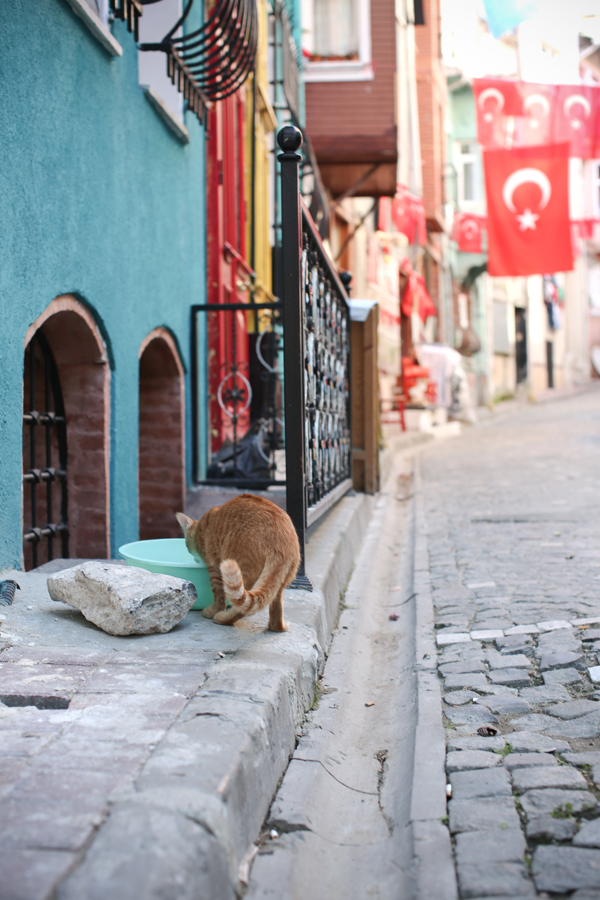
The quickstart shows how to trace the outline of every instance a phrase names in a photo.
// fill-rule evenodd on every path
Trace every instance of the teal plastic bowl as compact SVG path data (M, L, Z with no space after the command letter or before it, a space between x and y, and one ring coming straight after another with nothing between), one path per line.
M203 562L197 562L187 550L184 538L174 538L172 539L157 539L133 542L123 545L119 549L119 553L126 561L127 565L139 567L151 572L169 575L191 581L197 588L197 600L191 609L203 609L211 605L214 599L206 566Z

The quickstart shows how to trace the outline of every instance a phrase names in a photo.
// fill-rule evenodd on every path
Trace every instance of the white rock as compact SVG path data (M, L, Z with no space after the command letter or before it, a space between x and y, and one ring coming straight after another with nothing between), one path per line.
M500 638L504 636L504 631L496 629L492 629L490 630L476 630L470 632L472 640L491 640L496 638Z
M80 610L85 617L106 632L116 635L166 633L185 617L196 600L197 592L192 582L166 575L151 573L141 568L98 562L87 562L52 575L46 580L51 599L65 603Z

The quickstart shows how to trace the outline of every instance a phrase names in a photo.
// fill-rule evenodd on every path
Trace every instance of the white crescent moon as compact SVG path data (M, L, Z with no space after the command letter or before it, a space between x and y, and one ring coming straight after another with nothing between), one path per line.
M462 228L464 236L468 239L472 239L478 232L478 227L476 222L472 219L468 219L463 222Z
M504 106L505 100L504 96L500 90L496 88L487 88L480 93L477 103L480 109L482 109L487 99L494 97L497 101L497 105L496 109L498 112L502 110Z
M523 111L530 112L532 107L536 106L541 106L542 110L542 114L534 118L544 118L548 116L550 111L550 104L547 98L543 94L536 93L528 96L523 103Z
M532 183L537 185L541 189L542 197L539 205L539 209L545 208L548 203L551 196L552 190L550 181L546 174L540 170L535 168L524 168L514 171L505 181L502 192L503 201L507 207L513 212L517 212L513 202L513 195L516 188L525 183Z
M589 101L584 96L575 94L567 98L564 103L563 108L565 116L568 117L571 109L574 105L579 105L583 107L584 115L585 118L589 118L591 111L591 107Z

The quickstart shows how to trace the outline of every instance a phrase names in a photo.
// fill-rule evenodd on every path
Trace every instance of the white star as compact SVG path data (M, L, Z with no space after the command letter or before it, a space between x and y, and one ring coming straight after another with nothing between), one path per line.
M516 218L519 222L519 227L521 231L529 230L536 230L536 223L539 218L539 215L533 214L530 209L525 209L521 215L517 215Z

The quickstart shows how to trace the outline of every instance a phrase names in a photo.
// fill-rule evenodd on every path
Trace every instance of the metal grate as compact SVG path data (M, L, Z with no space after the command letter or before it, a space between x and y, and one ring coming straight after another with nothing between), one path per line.
M175 36L186 20L195 1L189 0L181 16L160 43L143 43L138 47L142 51L163 51L167 56L167 73L177 90L183 94L189 109L193 111L202 124L206 110L211 108L213 102L227 98L243 85L255 65L258 34L258 24L256 0L217 0L211 13L200 28L180 36Z
M304 314L305 336L305 419L307 503L309 508L314 507L330 492L351 476L349 410L349 310L339 278L325 254L317 230L306 209L303 209L303 242L301 284Z
M54 541L60 539L60 556L68 559L67 462L67 437L65 412L57 367L48 342L42 332L38 331L32 339L25 353L26 392L23 418L24 432L24 464L29 466L23 474L24 487L29 486L29 525L24 534L24 542L31 547L31 562L34 569L39 563L38 547L45 539L48 562L55 557ZM57 524L53 520L53 506L58 498L59 516ZM44 525L39 526L40 512L45 520Z

